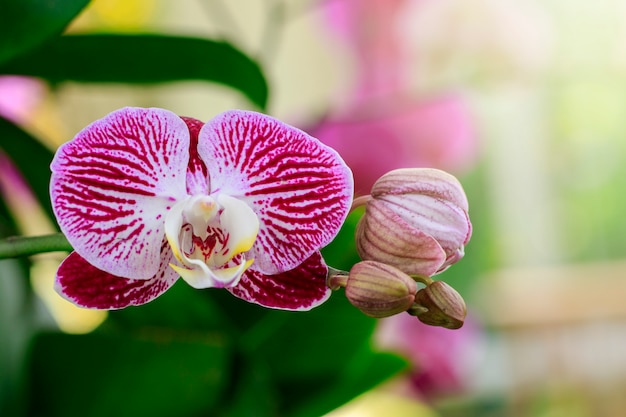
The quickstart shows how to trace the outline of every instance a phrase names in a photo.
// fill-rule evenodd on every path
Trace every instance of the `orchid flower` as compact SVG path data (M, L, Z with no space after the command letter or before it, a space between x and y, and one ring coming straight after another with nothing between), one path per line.
M114 309L146 303L166 291L180 277L194 288L225 288L237 297L266 307L293 310L307 310L325 301L331 294L325 283L327 268L318 250L334 239L348 212L353 196L352 173L335 151L302 131L260 113L234 110L220 114L205 124L195 119L184 118L164 109L123 108L86 127L72 140L59 148L52 163L51 194L53 208L61 229L75 250L60 264L56 281L56 290L71 302L87 308Z

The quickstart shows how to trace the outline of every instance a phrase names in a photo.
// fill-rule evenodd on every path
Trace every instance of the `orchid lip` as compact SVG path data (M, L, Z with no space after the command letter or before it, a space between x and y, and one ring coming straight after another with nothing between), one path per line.
M190 285L195 288L222 287L231 287L237 284L245 270L252 265L254 259L248 259L245 254L254 244L259 228L259 220L255 213L242 201L224 194L216 195L194 195L181 200L172 207L165 220L165 234L178 264L169 264Z

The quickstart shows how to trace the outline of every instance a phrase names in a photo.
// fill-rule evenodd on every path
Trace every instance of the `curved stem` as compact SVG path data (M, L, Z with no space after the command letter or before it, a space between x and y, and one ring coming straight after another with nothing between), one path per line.
M0 259L13 258L33 255L39 253L63 251L68 252L73 250L66 238L62 233L48 235L27 237L23 236L18 236L10 237L0 240Z
M431 285L434 281L432 278L426 276L416 275L411 275L411 279L412 278L417 282L419 282L427 286Z
M349 274L348 272L340 270L330 267L328 267L328 273L326 281L327 286L332 290L336 290L340 288L344 288L346 287Z
M350 210L350 212L351 212L357 208L363 206L372 198L371 195L363 195L365 196L360 196L355 198L352 203Z

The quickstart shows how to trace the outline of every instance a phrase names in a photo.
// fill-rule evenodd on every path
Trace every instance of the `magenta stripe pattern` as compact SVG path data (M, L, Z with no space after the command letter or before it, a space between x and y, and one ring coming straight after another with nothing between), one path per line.
M178 274L168 266L172 259L172 254L165 239L161 244L162 261L156 274L148 280L129 279L109 274L96 268L75 252L70 254L59 267L55 284L56 291L68 300L77 305L85 308L109 310L122 308L133 305L139 305L147 303L160 295L172 286L178 278Z
M299 266L289 271L270 276L266 276L259 272L250 269L246 271L238 285L229 289L232 294L246 301L255 303L266 307L296 311L306 311L323 303L330 297L331 291L326 285L326 279L328 268L319 252L316 252Z
M125 108L112 113L88 126L76 136L74 140L63 145L58 151L52 163L51 196L54 209L61 229L77 252L88 262L97 268L112 274L134 279L149 279L157 274L160 266L160 252L163 235L164 217L175 201L186 194L185 182L189 155L189 131L183 119L168 111L159 109Z
M242 200L251 206L259 218L261 225L257 239L249 255L256 259L250 269L266 274L274 274L293 269L333 239L347 215L353 195L352 173L335 151L300 130L267 116L254 112L230 111L217 116L205 125L201 131L198 151L208 167L211 183L211 193L224 193Z

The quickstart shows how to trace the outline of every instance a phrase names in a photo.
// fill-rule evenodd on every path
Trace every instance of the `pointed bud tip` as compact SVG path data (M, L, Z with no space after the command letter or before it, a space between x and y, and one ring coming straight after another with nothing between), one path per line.
M410 314L416 315L421 322L429 325L438 326L450 329L458 329L462 327L467 313L465 302L459 293L443 281L434 281L432 284L418 291L415 297L415 302L416 306L410 310Z

